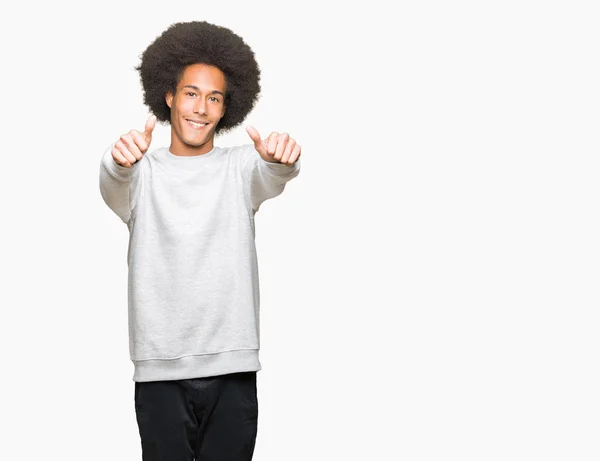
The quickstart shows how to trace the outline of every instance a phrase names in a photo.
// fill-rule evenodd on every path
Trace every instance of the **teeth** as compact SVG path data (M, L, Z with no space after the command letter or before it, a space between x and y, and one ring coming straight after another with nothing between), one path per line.
M188 124L189 123L194 127L199 128L208 124L204 123L199 123L188 120Z

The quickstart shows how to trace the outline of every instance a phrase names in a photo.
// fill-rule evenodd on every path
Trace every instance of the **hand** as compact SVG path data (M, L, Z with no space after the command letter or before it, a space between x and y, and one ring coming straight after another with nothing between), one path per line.
M271 163L282 163L291 166L297 161L301 154L301 146L292 138L286 133L280 134L276 132L272 132L268 139L262 140L257 130L251 126L247 126L246 129L251 139L253 140L255 149L264 160Z
M112 149L112 156L115 162L120 165L129 168L135 163L143 157L150 145L152 137L152 133L156 125L157 117L153 115L149 117L146 123L144 133L133 129L128 133L121 136Z

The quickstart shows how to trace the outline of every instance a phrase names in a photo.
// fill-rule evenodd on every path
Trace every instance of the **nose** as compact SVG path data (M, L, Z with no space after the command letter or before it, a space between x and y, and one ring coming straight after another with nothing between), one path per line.
M194 107L194 112L197 113L201 114L206 115L206 101L199 97Z

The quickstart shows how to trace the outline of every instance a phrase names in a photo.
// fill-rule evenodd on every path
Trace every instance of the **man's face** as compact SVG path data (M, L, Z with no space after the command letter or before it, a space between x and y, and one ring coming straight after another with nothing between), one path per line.
M177 86L177 90L174 96L169 91L166 95L166 101L171 110L171 152L177 155L196 155L208 152L213 148L214 133L218 123L225 113L224 97L226 89L226 80L222 71L213 66L205 64L193 64L186 68Z

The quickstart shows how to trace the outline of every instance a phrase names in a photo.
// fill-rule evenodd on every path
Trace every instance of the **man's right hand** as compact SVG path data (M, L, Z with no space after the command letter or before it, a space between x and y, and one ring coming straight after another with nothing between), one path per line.
M143 157L150 145L152 137L152 133L156 125L156 115L151 115L146 123L144 132L132 129L129 133L122 135L119 140L115 143L111 153L113 158L116 163L124 167L130 168L135 163Z

